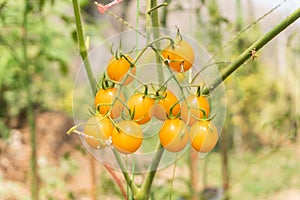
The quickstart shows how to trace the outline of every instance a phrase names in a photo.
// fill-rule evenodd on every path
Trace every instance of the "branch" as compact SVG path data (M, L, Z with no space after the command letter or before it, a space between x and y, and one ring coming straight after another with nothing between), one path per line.
M79 52L82 58L85 68L90 84L91 90L92 88L93 95L95 94L97 89L96 87L96 83L92 73L92 71L90 63L88 59L88 52L85 43L83 31L82 26L81 17L79 7L78 0L73 0L73 7L76 25L77 34L77 38L79 46Z
M28 22L28 16L30 12L30 6L31 6L29 1L24 1L24 6L22 26L23 33L22 38L22 50L24 62L22 63L21 63L25 69L25 80L24 85L27 97L28 106L26 116L27 114L27 121L30 127L30 140L31 154L30 163L31 193L31 197L33 200L37 200L38 199L39 189L39 184L38 180L39 178L38 174L37 155L36 133L35 130L35 119L32 95L31 86L31 77L32 73L30 71L30 61L28 57L28 29L29 31Z
M149 169L149 172L145 178L145 179L140 189L136 195L135 198L138 199L147 199L150 194L151 187L159 164L164 151L164 150L161 144L159 143L158 142L156 149L156 153L152 161L152 163Z
M251 57L252 56L252 52L253 50L257 51L260 49L269 42L276 36L297 20L300 16L300 7L297 9L291 14L282 21L275 27L270 31L264 35L255 42L247 49L235 60L229 65L221 72L220 76L215 77L211 83L209 83L207 87L204 89L203 94L207 94L211 91L213 90L219 85L236 70L245 63L245 61Z
M95 94L97 87L96 89L96 84L93 76L90 63L88 57L87 53L88 54L84 39L82 26L80 12L79 7L78 0L72 0L75 18L77 32L77 36L79 47L80 54L84 63L86 72L87 72L88 77L89 81L93 94ZM137 188L133 181L131 180L130 179L129 175L125 170L125 168L121 159L118 153L113 149L115 156L120 167L122 171L126 181L130 186L133 192L137 192Z

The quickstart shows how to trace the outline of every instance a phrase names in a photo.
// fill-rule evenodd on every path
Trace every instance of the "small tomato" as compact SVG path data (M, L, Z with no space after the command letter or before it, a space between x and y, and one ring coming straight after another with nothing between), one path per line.
M150 119L150 111L154 103L154 99L147 97L146 95L137 93L131 96L128 102L128 106L132 113L133 111L134 113L133 120L137 122L138 124L142 124L147 123Z
M216 128L212 122L203 120L199 120L201 121L196 122L191 128L189 132L189 139L191 143L191 146L197 151L202 153L206 153L212 150L215 146L218 140L218 133Z
M130 69L130 73L134 75L136 74L136 68L135 66L131 66L132 59L131 58L129 55L124 55L126 58L122 57L118 59L117 59L114 57L111 58L109 62L106 70L109 77L111 79L118 82L124 81L123 80ZM129 73L128 76L124 82L123 85L126 85L130 83L133 79L133 78ZM127 57L128 60L126 60Z
M98 108L100 114L105 114L110 111L111 112L110 115L111 118L118 118L121 114L124 107L124 105L118 100L114 101L118 93L118 89L114 88L110 88L106 89L99 89L97 93L96 94L94 101L95 107ZM119 95L119 98L123 100L125 100L124 96L121 92ZM113 103L114 102L114 105L108 105Z
M84 129L84 134L88 137L85 137L86 141L92 148L99 149L106 147L105 140L106 140L110 139L111 133L112 135L113 126L109 119L100 115L96 116L94 116L89 119L85 124Z
M119 128L115 127L112 133L112 143L115 149L116 148L120 153L127 154L133 153L141 146L143 139L143 132L141 128L136 122L129 120L123 120L118 123L118 127Z
M196 94L191 94L186 98L186 102L184 101L183 100L182 107L182 111L181 115L184 122L185 120L186 124L188 120L188 125L192 126L195 122L204 117L208 118L208 117L210 113L210 106L208 100L204 97L200 95L200 96L194 95ZM188 110L188 105L190 108L190 110ZM205 111L205 116L204 114Z
M169 59L170 61L169 65L170 67L171 68L177 72L184 72L190 69L192 66L194 62L194 51L193 49L187 41L183 40L180 41L173 46L175 47L170 46L162 50L162 55L165 59Z
M182 150L186 145L188 141L188 130L187 126L183 121L178 118L174 118L176 119L167 119L163 124L160 130L159 135L160 142L165 149L171 152L178 152Z

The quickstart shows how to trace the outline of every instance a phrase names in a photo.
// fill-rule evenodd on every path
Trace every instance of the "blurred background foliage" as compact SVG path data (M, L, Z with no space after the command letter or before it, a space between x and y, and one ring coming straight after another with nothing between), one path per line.
M193 199L193 193L206 193L203 197L216 196L220 193L230 194L230 199L273 199L281 190L293 188L300 184L297 172L300 166L299 132L300 110L300 66L300 28L298 23L257 54L257 58L246 63L225 82L226 90L227 114L221 141L217 149L198 164L199 183L195 191L190 191L191 186L190 173L188 165L190 161L187 154L180 160L176 170L173 193L173 199ZM28 50L30 72L31 92L36 113L59 111L70 117L72 116L72 94L74 77L80 64L76 40L76 33L71 2L53 0L49 1L41 0L31 2L28 24ZM275 11L253 25L230 44L221 48L246 27L267 11L256 10L253 1L234 0L226 8L224 1L213 0L209 1L201 0L188 1L168 0L169 6L160 10L163 26L173 28L174 23L185 23L172 20L180 15L189 22L181 26L192 26L183 30L205 47L214 58L214 62L225 62L217 66L221 70L247 47L284 17ZM24 36L22 26L24 0L0 0L0 140L9 141L12 130L26 127L26 114L28 103L23 85L27 78L23 67L22 41ZM75 189L68 185L69 176L89 173L91 169L84 171L74 157L65 156L58 159L58 165L43 165L39 171L42 186L40 192L41 199L78 199L91 193L84 190ZM80 3L84 20L85 33L90 36L91 41L90 50L107 37L127 28L107 15L99 15L96 10L93 1L83 0ZM88 184L85 189L95 187L98 195L92 194L93 198L103 199L113 197L121 198L120 192L109 175L98 171L96 186ZM146 22L142 3L140 11L136 11L136 1L124 0L119 7L113 8L114 12L132 24L136 24L136 13L139 13L141 27ZM153 189L153 198L160 199L165 198L170 194L170 190L164 186L172 182L171 167L159 173ZM0 189L0 194L15 193L14 187L24 191L28 186L12 186L0 174L0 184L10 189L5 191ZM100 1L105 4L111 1ZM85 158L85 154L78 153ZM75 154L79 152L74 148ZM270 18L276 18L275 22ZM57 169L61 169L57 174Z

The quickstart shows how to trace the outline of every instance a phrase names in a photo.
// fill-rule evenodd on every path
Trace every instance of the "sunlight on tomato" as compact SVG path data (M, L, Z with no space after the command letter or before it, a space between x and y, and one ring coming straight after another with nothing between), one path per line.
M167 119L162 126L159 133L159 138L162 145L165 149L171 152L178 152L185 148L186 145L188 141L188 129L186 125L183 121L178 118L174 119Z
M86 141L92 148L99 149L106 147L105 140L108 140L112 134L113 126L110 120L107 118L100 115L96 116L94 116L89 119L85 124L84 129L84 133L86 136L90 136L93 138L87 137L85 137Z
M154 103L154 99L148 97L143 94L140 94L138 93L131 96L128 102L128 106L132 113L133 111L134 113L134 115L133 120L137 122L138 124L142 124L146 123L151 119L150 116L150 111Z
M141 146L143 139L143 132L141 128L136 122L129 120L122 120L117 124L119 128L119 130L115 127L112 133L112 143L115 149L116 148L120 153L127 154L134 153Z
M208 101L205 97L201 96L198 96L194 94L190 94L186 99L188 106L185 101L183 101L182 106L182 110L181 115L184 122L191 126L200 119L204 117L207 119L210 113L210 106ZM190 111L189 113L188 107L189 106L190 107ZM204 111L205 113L207 115L204 115Z
M169 67L178 72L184 72L190 69L192 66L193 65L195 56L194 55L194 51L193 49L187 41L183 40L182 40L176 44L175 45L173 49L172 46L170 46L166 48L162 51L162 55L165 59L169 59L170 60Z
M195 150L202 153L206 153L212 150L215 146L218 140L218 134L217 130L215 126L212 122L208 121L201 120L201 121L196 122L191 128L189 132L189 139L194 150Z
M94 102L96 108L98 108L100 114L105 114L111 110L110 117L113 118L118 118L121 114L124 107L124 105L118 100L117 99L113 106L111 105L106 105L108 104L112 104L115 98L117 97L118 93L118 89L114 88L110 88L108 89L99 89L97 93L96 94ZM121 92L119 95L119 98L123 100L125 100L124 96Z
M131 62L133 61L129 55L125 55L128 60L127 60L123 57L122 56L119 60L114 57L111 58L107 67L107 73L110 79L115 80L113 81L121 82L128 72L130 69L131 74L135 75L136 73L136 66L132 67L130 63ZM130 83L133 79L133 77L129 74L125 81L124 81L123 85L126 85ZM127 61L129 60L130 62Z

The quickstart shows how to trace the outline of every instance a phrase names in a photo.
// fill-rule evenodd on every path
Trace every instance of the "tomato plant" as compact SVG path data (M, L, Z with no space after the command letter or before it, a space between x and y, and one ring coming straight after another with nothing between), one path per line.
M85 123L84 130L84 134L88 137L85 137L86 141L92 148L99 149L106 147L105 140L111 139L110 138L112 133L113 127L113 126L109 119L108 118L101 115L96 115L98 116L93 116Z
M141 146L143 139L143 133L141 127L135 122L131 120L121 120L113 130L112 135L112 143L114 147L115 148L121 153L125 154L129 154L134 152Z
M121 92L118 96L118 89L114 88L102 89L101 87L96 94L94 101L95 106L99 112L101 114L105 114L109 112L110 110L110 117L112 118L116 118L120 116L124 107L124 105L118 100L114 101L117 96L124 101L125 99L123 94Z
M215 126L212 122L204 120L199 120L201 121L196 122L191 128L189 132L189 139L191 143L191 146L197 151L202 153L206 153L212 150L215 146L218 140L218 132Z
M162 126L159 133L159 138L161 143L164 148L171 152L178 152L182 150L186 145L188 141L188 130L187 126L183 121L178 118L174 118L174 119L166 119Z
M190 69L192 66L194 62L194 53L193 49L188 42L182 39L180 41L174 44L174 46L171 45L163 50L162 52L162 56L170 61L169 64L170 68L171 68L177 72L184 72Z
M154 103L154 99L147 97L147 95L138 93L132 95L129 100L128 102L128 106L130 110L130 111L134 113L133 118L133 120L137 122L138 124L142 124L146 123L151 119L150 116L150 111Z
M176 116L179 115L181 107L177 97L169 90L167 90L162 96L164 97L158 101L157 105L155 105L151 111L151 116L155 116L157 118L161 120L165 120L170 113L172 107L172 116Z
M208 101L206 97L199 95L191 94L186 98L186 102L184 101L182 105L182 111L181 115L183 120L191 126L200 119L204 118L208 118L208 117L210 113L210 106ZM187 101L187 105L186 103Z
M130 71L131 74L135 75L136 73L136 67L131 65L132 61L131 57L128 55L124 55L117 59L116 57L112 57L109 62L106 70L109 77L111 79L115 81L119 82L123 81L123 78L125 78L126 74ZM130 83L133 79L133 78L129 73L128 76L124 82L123 85L126 85Z

